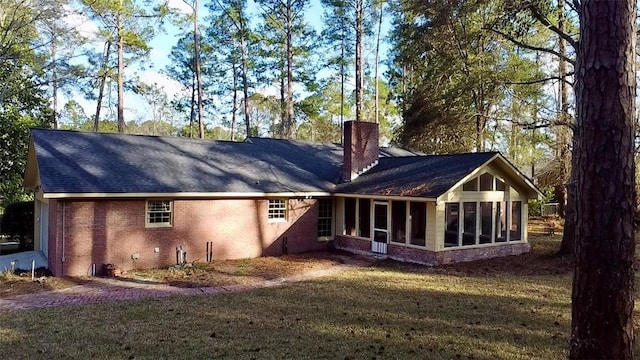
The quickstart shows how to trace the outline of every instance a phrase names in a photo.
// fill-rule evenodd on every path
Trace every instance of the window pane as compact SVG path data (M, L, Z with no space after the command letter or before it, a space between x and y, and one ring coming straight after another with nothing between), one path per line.
M506 202L496 202L496 210L495 219L496 223L495 228L495 242L506 242Z
M379 204L374 204L374 228L381 229L388 229L387 207L386 203L385 205Z
M172 202L168 200L164 200L160 201L147 201L147 224L164 225L171 226L171 208Z
M347 235L356 236L356 199L352 198L345 198L345 234Z
M459 224L459 203L447 203L445 206L445 220L446 224L445 235L445 247L458 246Z
M477 191L478 187L478 178L475 178L463 184L463 191Z
M317 228L318 237L330 237L332 234L332 199L319 199L318 202L318 230Z
M491 233L492 233L492 202L481 202L480 205L481 227L481 231L479 241L482 244L491 243L492 241Z
M331 219L323 218L325 219L318 219L318 237L330 237L332 234L331 228L332 224Z
M521 207L522 201L515 201L511 203L511 217L510 236L510 240L513 241L521 240Z
M285 200L281 200L278 199L274 200L269 200L268 205L268 219L286 219L286 204Z
M490 173L485 173L480 176L480 190L483 191L493 191L493 177Z
M463 234L462 245L475 245L476 241L476 202L463 202L464 212L464 230Z
M426 242L426 238L425 234L426 230L426 202L410 202L411 228L411 237L410 242L412 245L425 246Z
M393 230L391 241L399 243L406 243L406 202L402 201L392 201L392 232Z
M319 215L317 215L321 218L331 218L332 216L332 200L330 199L319 199L318 203L319 205Z
M370 237L371 209L370 203L371 203L369 199L359 199L359 227L358 236L368 238Z
M496 191L505 191L505 183L500 180L496 179Z

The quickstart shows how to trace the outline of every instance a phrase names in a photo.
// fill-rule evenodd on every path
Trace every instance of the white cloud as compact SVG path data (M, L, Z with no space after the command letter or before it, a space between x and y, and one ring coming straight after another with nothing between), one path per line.
M176 11L183 14L191 14L193 11L191 7L192 6L187 5L183 0L169 0L168 2L168 6L171 10Z
M75 9L69 6L65 6L65 13L67 14L63 20L67 24L71 27L77 29L80 35L90 40L95 40L99 31L98 27L83 13L79 9Z
M167 94L169 98L173 98L179 93L185 90L183 85L177 81L161 73L154 71L147 71L140 76L140 80L144 83L150 85L156 85L163 90Z

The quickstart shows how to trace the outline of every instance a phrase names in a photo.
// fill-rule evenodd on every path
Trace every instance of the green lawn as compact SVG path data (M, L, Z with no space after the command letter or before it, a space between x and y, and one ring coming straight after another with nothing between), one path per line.
M500 262L496 268L489 262L433 269L386 263L374 267L351 270L334 276L278 288L263 289L242 293L151 300L0 313L0 357L8 359L29 358L66 359L70 358L127 359L195 358L258 359L496 359L561 359L566 357L570 322L571 274L554 258L532 254ZM532 272L527 263L535 260L539 266Z

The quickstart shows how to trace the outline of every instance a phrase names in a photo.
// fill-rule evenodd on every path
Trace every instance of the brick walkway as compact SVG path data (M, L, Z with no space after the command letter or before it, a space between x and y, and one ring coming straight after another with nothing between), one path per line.
M113 301L134 300L150 298L158 298L174 296L191 296L196 295L246 291L258 288L274 287L336 274L349 268L367 266L371 264L371 260L351 258L343 264L333 266L327 269L312 271L299 275L273 280L269 280L247 285L239 285L212 287L187 288L170 286L170 285L123 279L99 278L93 278L90 282L64 289L22 295L6 298L0 298L0 311L7 310L22 310L72 305L79 305Z

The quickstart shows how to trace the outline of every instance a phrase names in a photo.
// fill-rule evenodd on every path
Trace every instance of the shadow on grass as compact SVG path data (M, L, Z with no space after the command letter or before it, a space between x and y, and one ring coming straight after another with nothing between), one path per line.
M278 288L264 289L234 294L163 299L32 311L27 314L1 314L0 343L10 357L46 357L52 359L75 357L126 358L162 358L291 359L295 358L326 359L548 359L565 357L569 326L569 279L565 276L552 276L544 280L518 277L498 278L459 277L442 274L399 273L388 269L372 267L348 271L333 277ZM13 333L3 338L2 331Z

